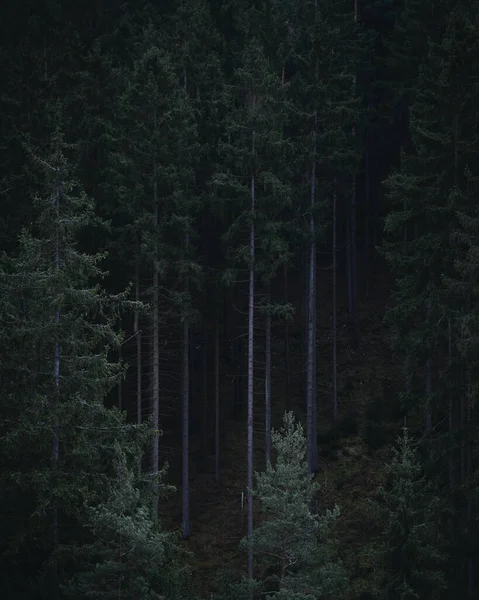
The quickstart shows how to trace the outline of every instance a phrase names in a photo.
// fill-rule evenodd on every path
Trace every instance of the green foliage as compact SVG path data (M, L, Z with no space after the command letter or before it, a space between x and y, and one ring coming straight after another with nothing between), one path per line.
M282 430L272 432L272 442L276 455L275 466L269 464L265 472L256 474L257 484L255 494L260 502L263 519L255 531L253 541L255 554L260 557L265 569L267 565L270 573L263 582L268 598L292 598L306 600L310 598L340 598L347 581L342 565L334 556L334 549L328 536L339 514L338 506L320 516L312 512L311 505L319 486L307 472L306 453L306 442L301 425L295 423L293 413L286 413Z
M89 255L78 246L80 231L96 222L93 205L76 182L68 154L72 150L64 141L61 109L57 104L50 113L53 132L43 151L32 150L43 184L43 193L35 199L38 217L31 232L22 232L17 256L2 256L0 267L0 373L3 386L1 399L0 452L2 498L0 503L1 549L5 576L1 585L6 597L31 596L36 589L41 597L58 597L59 587L77 570L76 557L92 545L92 538L125 528L125 536L133 545L135 531L144 543L147 556L157 553L152 549L165 543L142 506L133 484L132 472L147 441L146 430L126 423L124 414L104 406L105 397L123 374L123 366L110 360L110 353L121 345L122 337L113 327L122 311L137 305L126 301L125 294L111 296L99 285L104 274L100 267L102 255ZM115 561L119 550L102 538L106 545L98 551L107 566ZM143 556L133 554L139 568ZM130 516L115 511L122 506ZM140 569L139 576L145 578L145 571Z
M444 557L441 551L443 546L440 521L440 505L434 489L423 474L423 470L418 458L416 446L407 428L403 428L403 433L398 438L391 462L386 466L387 484L379 489L378 496L375 507L382 529L381 553L387 574L385 589L388 598L401 600L426 599L436 599L441 597L444 590L444 574L442 568Z
M187 597L189 576L186 553L181 551L175 535L162 532L159 523L155 523L150 512L141 496L132 471L128 467L118 447L118 459L114 465L116 481L105 501L91 508L84 526L89 532L89 542L82 545L75 554L75 575L63 588L66 597L115 599L119 596L124 599L176 600ZM160 491L167 492L167 487L160 481Z

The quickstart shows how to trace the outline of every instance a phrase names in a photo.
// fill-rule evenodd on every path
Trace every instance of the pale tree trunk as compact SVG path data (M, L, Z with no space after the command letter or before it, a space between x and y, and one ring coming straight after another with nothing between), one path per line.
M348 249L349 257L349 284L348 288L350 296L349 302L350 312L350 323L351 339L353 348L358 348L359 344L358 318L357 313L357 225L356 221L357 217L356 212L357 206L356 187L357 177L356 170L353 176L349 225L349 245ZM358 1L354 0L354 18L356 24L358 21ZM354 78L352 97L356 96L356 74ZM356 138L356 126L352 127L352 136Z
M248 321L248 405L247 428L248 445L247 454L247 482L248 520L248 568L249 590L248 595L251 600L252 592L251 584L253 577L253 461L253 398L254 336L254 278L255 256L255 229L254 225L255 205L255 176L253 172L251 179L251 216L249 254L249 298ZM255 134L253 131L253 156L255 151Z
M141 332L139 328L140 321L139 323L140 316L138 308L134 314L134 334L136 338L136 362L137 380L136 391L137 425L141 425L142 421L142 412L143 408L142 403L142 351ZM135 301L140 302L140 265L139 244L139 240L137 237L137 255L135 267ZM141 476L142 466L142 458L140 454L138 461L138 476Z
M309 277L309 250L301 251L301 271L300 275L301 281L301 314L302 318L301 329L301 362L302 368L300 374L300 382L299 391L301 399L305 398L305 402L304 407L307 408L307 393L308 371L307 367L308 355L308 299Z
M349 228L349 286L350 300L349 304L350 308L350 321L351 339L353 348L357 349L359 345L358 318L357 313L357 253L356 210L356 173L353 178L351 204L351 210Z
M425 415L425 422L426 432L432 432L432 420L430 402L432 390L431 354L432 350L429 347L429 355L426 360L425 371L426 383L425 381L427 403ZM428 301L426 311L426 321L429 327L430 321L430 301Z
M122 378L120 378L118 384L118 393L117 400L118 408L121 412L122 411L123 405L123 391ZM122 348L120 345L119 352L119 361L121 364L122 358Z
M154 436L152 446L152 474L156 477L159 471L159 411L160 391L159 387L160 381L159 337L159 289L158 246L156 243L156 250L154 258L153 279L153 299L152 303L153 317L153 365L152 374L153 378L152 393L152 425L154 432ZM159 213L157 193L156 166L156 161L154 167L153 197L154 205L154 227L157 231L159 224ZM158 518L158 502L157 487L155 483L154 490L153 509L154 517Z
M337 423L338 417L337 377L337 229L336 214L337 206L336 185L336 181L335 179L333 190L333 221L332 225L333 229L332 252L333 289L332 325L333 365L333 421Z
M219 356L220 334L220 322L219 309L218 307L216 318L215 343L215 479L218 484L220 480L220 401L219 378Z
M182 533L184 539L188 539L191 534L191 530L189 508L189 322L188 315L184 313L182 327L182 344L183 348L182 365L182 375L183 387L182 394L183 398L182 407L183 408L182 423ZM185 293L188 297L189 291L189 277L186 273L184 287ZM185 251L188 252L189 240L188 232L185 236Z
M370 239L370 211L371 207L370 194L370 169L369 146L369 138L366 139L365 164L365 209L364 232L364 236L365 240L364 245L365 250L364 252L365 276L364 299L368 302L371 286L371 278L374 271L372 263L373 262Z
M58 307L55 313L56 339L54 346L54 379L57 396L59 395L60 387L60 345L59 340L60 310ZM55 201L56 207L56 217L57 219L55 237L55 270L57 274L60 270L61 253L60 246L60 205L61 187L58 181L56 187ZM58 469L59 459L59 445L60 427L57 422L54 426L54 435L52 451L52 465L54 471ZM58 543L58 507L54 501L52 519L52 534L54 546Z
M449 484L451 492L454 489L455 483L454 446L453 439L454 429L453 406L453 397L450 392L448 399L448 419L449 441ZM450 316L448 319L448 365L450 376L452 376L452 324Z
M285 372L285 407L286 411L291 411L291 369L290 356L289 333L289 324L287 319L285 319L284 326L284 350ZM284 299L285 303L288 303L288 273L287 266L285 263L284 268Z
M271 458L271 315L268 307L266 316L265 339L265 443L266 465L270 464ZM269 283L268 285L267 304L270 305L270 294Z
M311 211L309 227L311 240L310 245L308 289L308 318L307 337L308 341L307 356L307 387L306 391L307 397L306 405L307 417L307 455L308 473L313 473L315 469L316 442L315 433L315 407L316 399L314 394L315 390L315 383L314 378L315 374L316 336L315 326L316 322L316 246L315 233L316 235L314 211L315 209L316 185L316 135L314 131L314 137L313 160L311 178ZM316 130L316 111L315 113L315 128Z
M466 481L468 481L471 475L472 461L472 454L471 425L471 402L473 401L472 394L470 373L468 373L467 398L467 414L466 412L467 428L466 438L467 448ZM474 600L474 565L473 556L470 549L467 558L467 600ZM473 521L471 492L469 489L467 492L466 520L467 534L471 537L471 532L474 525Z
M206 322L203 322L202 335L202 360L203 382L202 386L203 396L203 434L202 438L203 444L203 454L206 460L208 456L209 426L210 426L210 408L208 398L208 349L209 351Z

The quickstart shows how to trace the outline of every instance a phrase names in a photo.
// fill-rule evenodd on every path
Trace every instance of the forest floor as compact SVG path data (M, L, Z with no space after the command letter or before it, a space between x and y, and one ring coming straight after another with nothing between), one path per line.
M350 599L367 598L367 592L375 588L380 575L374 555L374 535L368 503L381 483L384 462L388 459L390 446L402 424L397 408L397 396L402 380L401 366L394 363L389 341L390 332L383 319L390 296L390 282L379 279L372 288L367 300L360 302L358 309L361 344L356 351L351 347L345 313L338 314L338 389L340 421L335 427L332 422L332 352L330 311L328 306L319 314L317 347L318 359L318 441L320 466L316 477L322 488L316 502L320 511L338 504L342 512L335 532L340 554L351 576ZM246 532L246 420L237 418L228 420L222 442L222 479L220 485L214 482L212 464L201 472L194 469L196 446L192 443L191 510L192 536L185 544L192 553L192 563L197 587L201 588L203 597L209 597L217 572L223 569L243 570L246 565L246 555L239 545ZM282 329L273 333L273 362L277 375L273 375L274 426L280 426L285 404ZM299 391L302 374L300 346L300 324L294 324L290 330L293 398L294 413L301 419L304 415ZM256 373L257 388L255 392L255 470L261 470L264 465L264 441L263 381L260 367ZM180 522L180 488L171 500L173 521ZM326 275L322 283L327 289L330 284ZM231 392L226 388L221 392L228 396Z

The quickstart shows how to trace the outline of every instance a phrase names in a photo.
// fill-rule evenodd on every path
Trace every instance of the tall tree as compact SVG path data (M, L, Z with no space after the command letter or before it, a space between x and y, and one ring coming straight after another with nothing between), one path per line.
M65 122L62 107L55 103L48 108L45 119L51 128L50 139L34 144L32 139L27 147L42 185L34 204L37 217L30 231L22 232L17 256L3 257L0 271L2 327L0 346L3 387L0 442L2 449L2 527L3 553L8 575L3 587L8 598L15 592L30 595L38 590L45 596L57 596L60 585L69 572L75 551L85 540L78 532L92 507L105 500L112 479L111 463L121 443L121 453L133 464L140 449L119 411L105 408L104 399L122 375L121 364L110 362L110 350L118 351L122 338L114 329L121 309L127 307L125 295L109 296L99 284L104 275L99 263L104 256L85 253L77 242L83 230L100 222L95 217L93 204L82 191L69 158L75 149L64 137ZM28 575L21 572L27 561ZM26 559L30 552L35 556L35 560Z

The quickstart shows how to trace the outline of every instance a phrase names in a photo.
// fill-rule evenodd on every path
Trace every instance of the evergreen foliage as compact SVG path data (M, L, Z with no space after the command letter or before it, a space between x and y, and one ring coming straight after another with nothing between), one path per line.
M68 154L73 149L64 141L62 107L56 103L47 117L52 121L52 134L44 148L30 150L42 175L44 191L34 200L38 216L31 232L22 232L17 256L3 256L0 275L2 328L1 335L2 422L0 439L2 468L1 483L3 492L1 504L2 552L4 565L2 587L6 597L31 597L35 589L41 597L57 597L59 588L76 568L76 554L92 540L87 525L92 516L105 519L105 506L114 510L115 495L132 477L131 470L146 439L145 433L126 423L123 414L104 405L105 397L123 374L122 364L110 360L110 352L121 344L122 336L113 329L119 313L133 305L126 300L126 294L111 296L102 287L101 255L90 255L81 250L77 240L82 229L97 222L91 202L77 184ZM155 527L140 510L143 527ZM29 577L20 575L27 564ZM116 462L122 465L121 471L115 468Z
M407 428L403 428L402 436L398 437L391 462L386 466L387 484L379 490L376 507L382 524L382 541L381 550L387 575L384 590L386 597L401 599L441 598L445 588L443 566L444 561L442 536L440 530L440 503L430 483L423 474L423 469L418 457L416 446Z
M263 567L272 574L261 583L269 599L286 599L309 600L323 598L340 598L345 591L347 580L343 567L334 555L334 548L331 542L331 529L339 515L339 507L327 510L321 516L312 512L312 504L319 487L308 473L306 459L306 441L301 424L295 422L292 412L285 414L281 431L272 431L272 443L276 456L275 465L269 464L265 472L257 473L255 495L259 499L263 519L254 532L254 549L263 562Z

